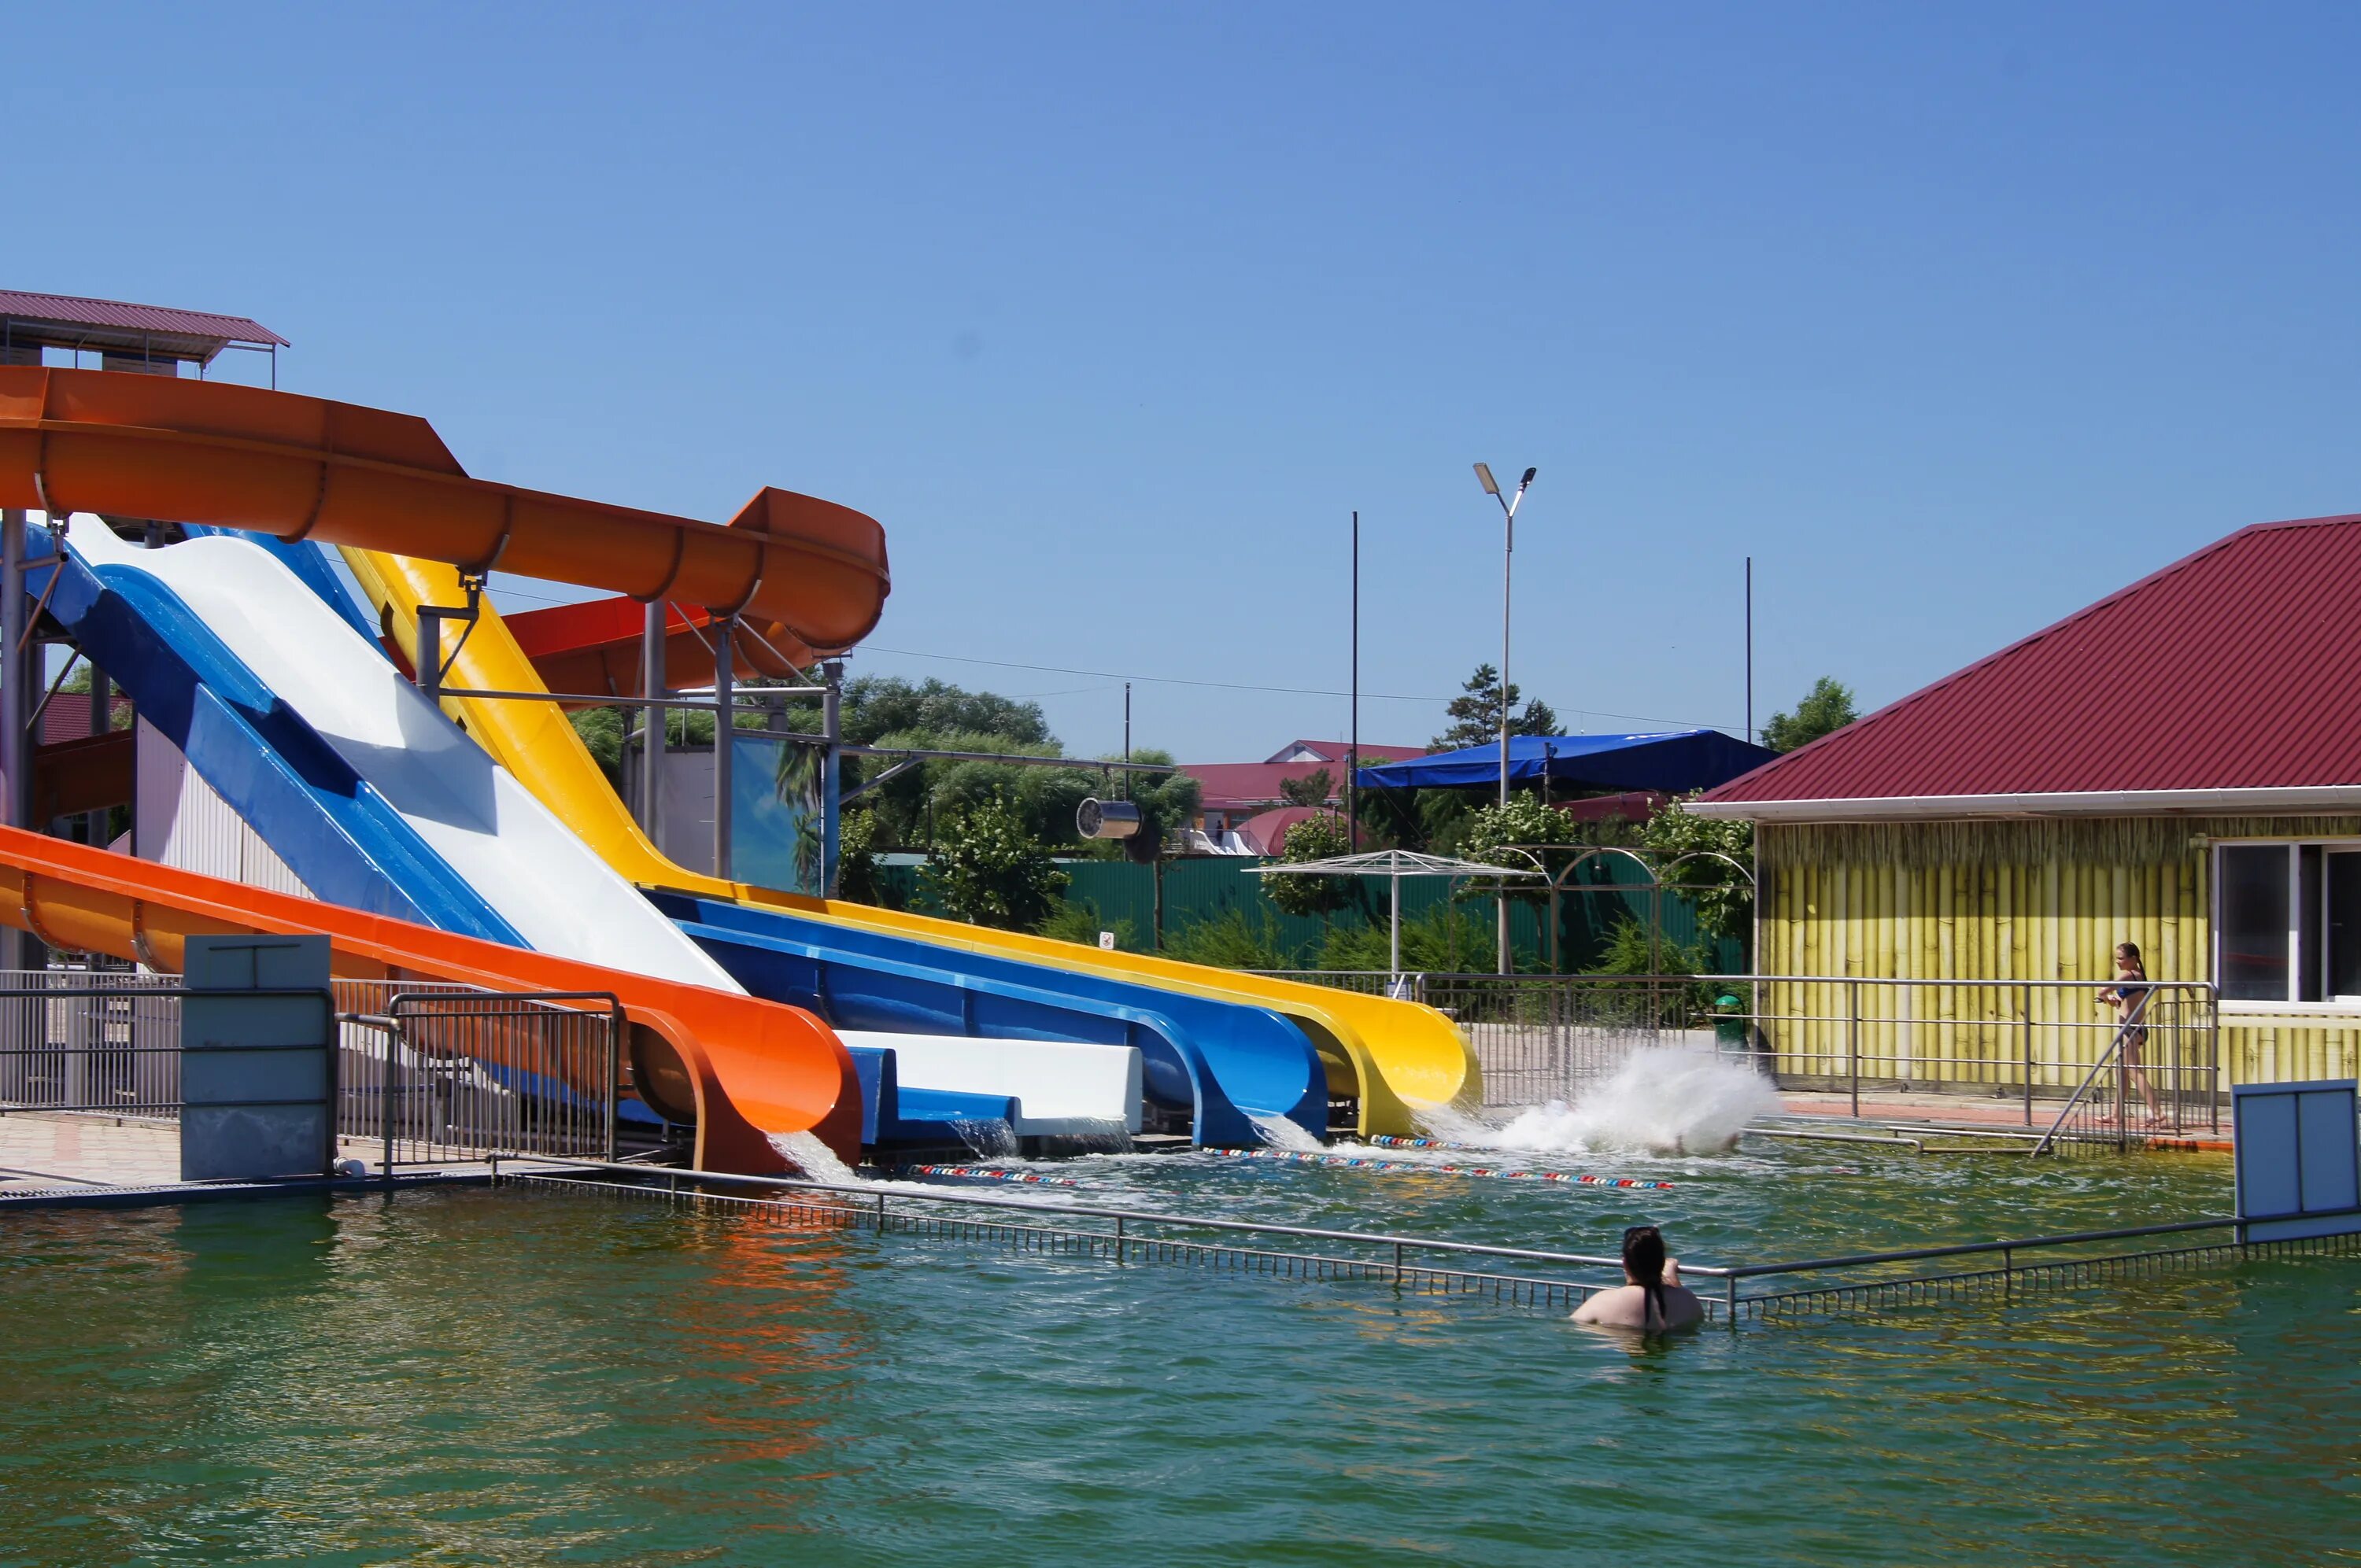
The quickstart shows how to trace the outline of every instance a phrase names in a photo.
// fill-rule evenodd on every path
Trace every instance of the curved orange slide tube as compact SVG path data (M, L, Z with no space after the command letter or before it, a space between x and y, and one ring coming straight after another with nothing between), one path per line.
M469 478L425 420L350 404L220 382L34 367L0 367L0 507L71 510L219 526L443 561L477 574L500 569L651 599L667 598L777 627L817 650L849 648L875 626L891 583L883 530L872 518L825 500L769 488L757 494L727 527Z
M634 1090L670 1120L695 1123L697 1168L748 1174L777 1174L790 1168L769 1135L810 1131L849 1163L859 1157L861 1101L851 1057L829 1027L800 1009L700 987L639 976L155 864L19 829L0 828L0 922L31 932L54 947L102 952L179 973L184 938L202 934L324 934L331 938L333 972L353 978L421 978L465 982L501 992L592 992L616 994L632 1028L628 1063Z

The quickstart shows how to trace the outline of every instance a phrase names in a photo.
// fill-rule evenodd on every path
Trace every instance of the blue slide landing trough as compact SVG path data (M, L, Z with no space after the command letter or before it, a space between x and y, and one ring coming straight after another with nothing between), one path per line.
M800 919L790 913L657 890L648 896L753 994L805 1007L843 1029L972 1035L1134 1046L1142 1050L1148 1099L1191 1113L1194 1142L1223 1146L1250 1146L1271 1141L1254 1118L1286 1119L1317 1138L1326 1131L1326 1075L1313 1047L1298 1025L1273 1011L931 945L887 933Z

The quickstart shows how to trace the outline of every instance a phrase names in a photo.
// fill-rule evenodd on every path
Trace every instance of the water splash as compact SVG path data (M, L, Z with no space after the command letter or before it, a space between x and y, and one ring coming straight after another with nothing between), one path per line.
M1321 1140L1299 1124L1288 1117L1247 1112L1246 1116L1267 1144L1279 1148L1301 1151L1317 1151L1324 1146Z
M1587 1152L1620 1149L1677 1153L1707 1153L1731 1147L1747 1123L1782 1109L1770 1082L1752 1069L1712 1052L1658 1047L1636 1052L1611 1075L1587 1087L1574 1102L1558 1100L1524 1110L1504 1125L1494 1126L1456 1112L1423 1112L1419 1119L1438 1137L1481 1146L1551 1152Z
M948 1123L955 1134L976 1157L986 1160L1013 1157L1020 1151L1017 1139L1009 1124L1002 1118L954 1119Z
M1118 1120L1087 1121L1077 1119L1063 1131L1041 1140L1042 1153L1061 1157L1072 1157L1092 1155L1128 1155L1135 1146L1127 1124Z
M810 1131L765 1135L774 1150L809 1180L834 1185L864 1186L862 1179L836 1155L832 1149Z

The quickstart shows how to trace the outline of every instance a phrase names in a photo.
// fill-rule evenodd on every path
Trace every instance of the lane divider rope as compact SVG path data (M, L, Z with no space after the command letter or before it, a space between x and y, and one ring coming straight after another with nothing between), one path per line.
M1507 1179L1526 1179L1631 1190L1671 1190L1674 1183L1564 1172L1389 1160L1270 1148L1205 1148L1200 1152L1225 1157L1278 1161L1342 1168L1458 1175Z
M994 1180L1019 1184L1077 1188L1082 1184L1071 1179L1044 1175L1037 1172L968 1166L917 1164L895 1167L895 1174L902 1176L928 1176Z

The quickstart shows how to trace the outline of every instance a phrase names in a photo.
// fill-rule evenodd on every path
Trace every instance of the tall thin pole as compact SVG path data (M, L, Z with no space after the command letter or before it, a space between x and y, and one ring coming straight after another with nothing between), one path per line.
M1510 799L1510 662L1514 504L1504 503L1503 614L1499 723L1499 805L1504 812ZM1510 915L1504 879L1496 884L1498 972L1504 975L1512 972Z
M1358 515L1356 510L1352 512L1351 533L1350 608L1350 698L1346 793L1346 808L1348 819L1348 844L1350 851L1358 852L1357 819L1358 590Z
M822 831L822 896L832 898L838 896L842 797L841 753L844 666L841 658L830 658L822 663L823 685ZM933 845L933 817L932 791L928 789L927 842L930 851Z
M1750 744L1755 741L1753 720L1753 651L1752 630L1752 561L1750 555L1745 558L1744 598L1745 684L1745 732L1743 737Z
M1132 683L1126 681L1124 685L1124 761L1129 764L1132 755L1132 715L1131 708ZM1127 800L1131 775L1127 770L1123 776L1121 798Z
M652 706L642 709L639 804L640 828L652 842L658 841L658 787L666 722L664 709ZM653 700L664 696L666 610L664 599L651 600L644 606L641 655L642 696Z
M714 690L716 703L713 763L714 810L713 820L714 875L726 881L732 876L731 844L734 800L734 695L733 642L736 628L734 616L724 616L710 621L716 658Z
M31 828L32 794L30 773L32 749L27 729L32 707L28 698L34 679L32 650L28 647L25 565L27 521L23 510L0 510L0 821L12 828ZM0 965L12 970L32 967L38 950L33 937L11 929L0 933Z

